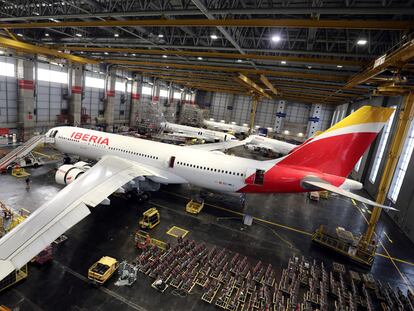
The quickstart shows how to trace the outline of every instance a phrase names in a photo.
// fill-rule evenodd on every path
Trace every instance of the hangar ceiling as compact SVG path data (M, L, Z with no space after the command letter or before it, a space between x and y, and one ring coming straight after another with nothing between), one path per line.
M309 103L319 102L333 104L351 101L369 94L397 94L412 87L412 75L414 67L410 62L414 54L412 30L414 26L414 1L394 0L364 1L354 0L338 1L334 0L250 1L214 1L192 0L188 1L78 0L64 1L0 0L0 26L2 33L0 45L27 52L31 51L56 57L62 55L73 61L110 64L114 64L148 76L178 83L190 88L265 96L296 100ZM42 51L40 47L49 47L48 51ZM36 45L23 47L24 43Z

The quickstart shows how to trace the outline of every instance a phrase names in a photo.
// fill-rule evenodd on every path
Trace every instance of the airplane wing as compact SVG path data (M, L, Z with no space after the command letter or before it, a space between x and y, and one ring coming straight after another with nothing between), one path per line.
M239 140L230 140L232 141L227 141L215 143L199 144L183 146L186 148L189 148L202 150L209 151L224 150L233 148L244 145L247 143L243 140L241 141Z
M369 205L379 207L385 209L396 211L398 211L398 210L392 207L383 205L368 199L362 196L358 195L346 190L340 188L326 182L322 181L305 180L301 183L315 187L333 192L341 195Z
M141 167L137 163L115 156L105 156L94 166L59 192L53 199L41 206L24 221L0 239L0 280L4 279L7 275L23 266L63 233L90 214L89 206L94 207L123 185L139 176L152 176L156 174Z

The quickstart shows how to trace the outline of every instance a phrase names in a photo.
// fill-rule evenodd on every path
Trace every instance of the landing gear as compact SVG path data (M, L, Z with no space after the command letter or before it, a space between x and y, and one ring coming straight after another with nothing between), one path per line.
M246 195L247 194L244 193L240 194L239 201L240 199L240 203L243 209L245 208L246 204Z
M66 164L70 164L71 162L71 158L69 156L65 156L63 160L63 163Z
M134 200L138 202L138 203L142 203L149 200L151 196L149 192L145 191L137 190L139 189L135 189L131 191L127 191L129 192L125 193L125 197L129 200Z

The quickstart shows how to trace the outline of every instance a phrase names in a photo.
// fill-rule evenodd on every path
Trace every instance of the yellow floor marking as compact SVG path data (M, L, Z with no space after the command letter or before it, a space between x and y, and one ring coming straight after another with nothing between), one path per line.
M180 237L184 238L189 232L190 231L181 228L177 226L173 226L166 232L167 234L172 236L176 238ZM178 232L182 234L177 234Z
M351 199L354 206L358 206L357 205L354 199Z
M253 217L253 219L260 222L289 230L300 233L305 235L312 236L313 234L309 232L288 226L277 223L263 219L257 217ZM230 213L238 215L243 217L246 214L229 209L212 204L208 203L204 204L215 208L221 210L226 211ZM189 199L188 197L174 193L165 191L163 191L163 192L179 197L183 198L187 200Z
M406 276L402 274L401 270L398 267L395 262L396 261L390 254L383 243L382 242L378 237L378 236L374 231L374 235L378 238L379 244L382 247L386 254L386 256L382 256L389 259L392 264L399 274L406 286L412 291L413 291L410 282ZM358 206L358 210L364 219L367 224L369 224L369 222L368 220L362 212L360 208ZM399 262L403 262L402 260L398 260ZM370 212L369 209L368 212Z
M51 156L52 155L48 155L37 151L33 151L34 154L40 155L44 157L50 158Z
M376 253L375 255L389 259L392 263L408 287L411 288L411 287L407 281L404 276L396 265L394 261L404 263L409 265L414 266L414 262L405 261L405 260L390 256L390 255L381 242L381 246L387 254ZM311 236L314 234L299 229L284 225L265 220L260 218L254 217L254 219L260 222L273 225L279 227L299 233L309 236ZM240 216L244 216L244 214L239 212L235 211L222 207L213 204L205 203L205 204L213 207L217 209L223 210ZM183 198L187 200L189 199L188 197L167 191L163 191L163 192L174 196ZM369 224L367 219L360 208L356 205L357 208L363 217L366 223ZM368 208L368 212L371 213L369 209Z

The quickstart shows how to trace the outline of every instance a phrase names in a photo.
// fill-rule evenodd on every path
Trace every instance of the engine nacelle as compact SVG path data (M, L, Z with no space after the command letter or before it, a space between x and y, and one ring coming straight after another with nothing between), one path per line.
M78 164L79 162L74 165L70 164L66 164L59 167L57 171L56 170L55 179L56 183L63 185L68 185L84 173L86 170L90 168L90 166L85 164L88 164L84 162L82 164ZM75 165L77 164L79 165L80 166Z
M83 161L79 161L74 164L72 165L83 170L85 170L91 168L90 163L88 163Z

